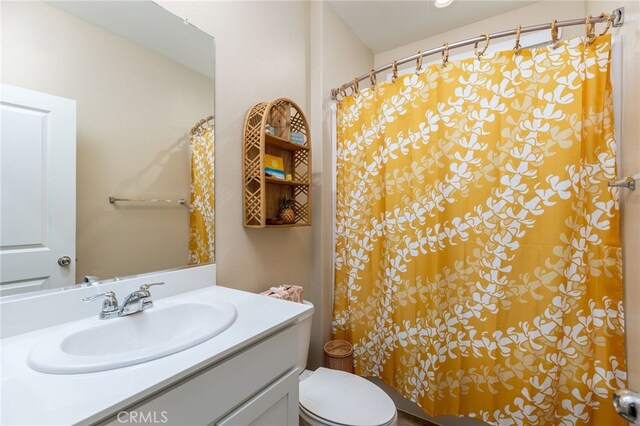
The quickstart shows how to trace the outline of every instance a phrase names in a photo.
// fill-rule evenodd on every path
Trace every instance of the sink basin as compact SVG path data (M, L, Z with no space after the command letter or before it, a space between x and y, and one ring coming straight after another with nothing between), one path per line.
M48 336L34 346L28 357L29 366L38 371L47 373L64 374L87 373L124 367L145 362L182 351L199 344L221 333L235 322L237 314L234 306L221 300L209 303L193 302L178 303L154 302L155 306L140 313L114 319L102 320L92 318L79 321Z

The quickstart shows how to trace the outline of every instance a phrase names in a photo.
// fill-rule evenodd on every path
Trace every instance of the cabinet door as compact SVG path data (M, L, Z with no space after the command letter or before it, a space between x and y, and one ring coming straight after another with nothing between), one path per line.
M295 364L297 357L297 327L293 326L271 336L234 356L156 394L146 400L118 413L101 424L116 425L124 423L153 424L157 421L171 426L200 425L212 424L236 407L242 406L254 396L263 393L270 383L275 384L292 371L297 371ZM297 375L294 390L295 404L297 404Z
M271 426L298 425L298 370L294 369L266 388L223 419L215 424L219 426L240 426L252 425Z

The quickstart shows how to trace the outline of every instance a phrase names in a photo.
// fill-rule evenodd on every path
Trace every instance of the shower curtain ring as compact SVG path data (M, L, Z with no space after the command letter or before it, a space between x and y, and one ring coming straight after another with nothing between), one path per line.
M516 29L516 40L514 48L514 51L515 55L519 55L522 49L522 47L520 43L521 31L521 25L518 25Z
M392 64L392 79L395 83L396 78L397 80L398 74L397 62L395 59Z
M591 45L595 39L596 38L595 31L595 22L591 22L593 16L589 15L588 15L585 20L585 25L586 37L585 44L587 45Z
M374 69L371 69L369 74L370 82L371 82L371 86L376 86L377 82L377 78Z
M444 48L442 51L442 67L445 68L449 62L449 47L448 42L444 42L443 46Z
M421 49L418 53L418 57L416 61L416 74L418 74L421 70L422 68L423 58Z
M599 34L599 36L604 36L608 32L612 25L612 19L611 14L604 12L599 16L602 18L606 18L606 26L602 33Z
M354 78L352 87L354 95L359 93L359 84L357 76L356 78Z
M551 24L552 49L556 49L559 45L559 34L557 24L557 19L554 19Z
M481 58L483 56L487 49L489 45L490 38L488 33L483 33L485 34L481 34L485 37L485 45L482 51L478 52L478 46L479 42L474 43L474 52L479 61Z

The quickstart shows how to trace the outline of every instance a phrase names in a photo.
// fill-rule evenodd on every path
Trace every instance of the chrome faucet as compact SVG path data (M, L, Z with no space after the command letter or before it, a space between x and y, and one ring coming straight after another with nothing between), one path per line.
M118 302L115 293L112 291L107 291L106 293L100 294L93 296L87 297L82 299L83 302L92 302L100 299L104 299L101 311L99 314L99 319L103 320L119 316Z
M99 314L99 319L110 319L110 318L126 316L140 312L153 307L153 303L149 289L151 286L160 285L164 285L164 282L144 284L139 289L133 292L126 297L121 307L118 307L118 302L114 292L112 291L82 299L83 302L92 302L100 299L104 299L101 311Z
M120 316L130 315L144 310L153 307L153 303L149 289L151 286L160 285L164 285L164 282L159 282L157 283L143 284L139 290L133 292L126 297L121 308Z

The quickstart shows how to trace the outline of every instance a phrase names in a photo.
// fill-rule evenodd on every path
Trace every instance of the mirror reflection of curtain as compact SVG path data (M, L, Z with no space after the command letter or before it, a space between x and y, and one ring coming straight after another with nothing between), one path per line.
M612 96L610 80L610 39L608 35L587 46L578 38L542 48L500 52L490 57L434 65L417 74L408 74L343 100L338 108L336 255L333 336L353 342L356 374L380 377L432 415L467 415L494 424L540 425L623 425L610 402L612 391L626 386L618 190L606 186L616 175Z
M214 221L214 128L213 117L209 117L196 125L192 130L189 138L191 150L191 179L189 241L189 264L199 264L213 262L215 258Z

